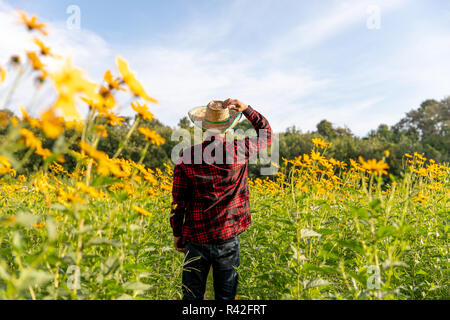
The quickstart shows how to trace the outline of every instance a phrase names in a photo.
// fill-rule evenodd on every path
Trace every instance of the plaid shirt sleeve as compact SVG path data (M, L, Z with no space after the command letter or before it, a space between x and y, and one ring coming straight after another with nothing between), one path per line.
M182 231L186 210L190 201L189 182L188 178L184 170L184 164L180 161L175 167L173 177L173 185L172 194L173 198L171 215L170 218L170 222L173 232L174 237L182 237Z
M245 139L245 153L246 157L251 158L257 155L258 152L270 146L271 145L272 131L271 127L269 123L265 117L255 110L250 106L243 112L243 113L250 122L254 128L257 134L257 137L249 137Z

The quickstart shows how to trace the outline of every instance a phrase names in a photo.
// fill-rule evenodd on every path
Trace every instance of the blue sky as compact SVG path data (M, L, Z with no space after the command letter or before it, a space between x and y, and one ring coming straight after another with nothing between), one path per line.
M51 23L56 38L55 47L73 56L76 64L86 68L93 79L98 80L107 68L113 68L116 53L124 56L150 93L162 102L151 109L164 123L174 126L189 108L215 99L238 98L263 112L278 132L293 125L304 131L313 130L320 120L327 119L340 126L347 126L358 135L363 135L381 123L394 124L407 112L429 98L442 99L450 94L450 2L444 0L424 1L420 0L290 1L185 0L169 1L41 0L37 1L15 0L0 0L0 13L19 8L38 15ZM81 8L81 31L66 30L67 7L74 4ZM0 31L0 59L4 59L20 36ZM380 29L368 29L367 24L370 6L380 9Z

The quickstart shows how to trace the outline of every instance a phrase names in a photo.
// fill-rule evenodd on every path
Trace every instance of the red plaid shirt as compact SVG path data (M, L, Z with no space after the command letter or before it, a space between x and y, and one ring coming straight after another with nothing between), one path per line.
M243 113L252 124L257 133L257 137L246 137L245 139L230 141L223 140L220 136L214 136L210 140L186 149L174 169L173 184L173 207L170 219L174 237L183 237L183 241L203 243L228 240L241 233L251 224L248 183L248 159L256 155L258 151L270 145L272 132L268 121L260 114L249 106ZM198 156L201 155L200 162Z

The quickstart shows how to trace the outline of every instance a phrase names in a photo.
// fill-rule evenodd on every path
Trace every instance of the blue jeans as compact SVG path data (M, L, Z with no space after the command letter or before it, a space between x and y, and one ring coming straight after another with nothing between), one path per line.
M182 280L183 300L204 300L207 278L211 265L213 270L213 277L215 297L216 300L235 300L238 283L238 273L236 269L240 264L240 248L238 236L232 239L221 243L205 243L205 244L186 242L185 249L186 249L184 266Z

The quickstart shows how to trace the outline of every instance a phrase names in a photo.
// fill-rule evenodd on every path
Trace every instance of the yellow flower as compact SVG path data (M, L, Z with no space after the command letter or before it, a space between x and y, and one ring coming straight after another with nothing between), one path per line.
M151 143L158 146L165 144L165 139L160 136L156 131L148 129L148 128L139 127L139 129L138 129L141 134L144 135L146 140L150 140Z
M385 150L384 153L385 157L389 157L390 155L390 151L389 150Z
M9 173L11 169L11 165L6 157L0 155L0 175L3 174L7 174Z
M84 142L80 142L80 148L84 151L97 162L97 172L104 176L108 176L111 172L115 177L125 178L129 176L129 173L124 171L119 164L115 160L109 158L109 156L104 152L97 150L88 144Z
M83 183L81 182L77 182L76 185L76 187L88 195L94 198L99 199L105 198L106 195L101 191L98 190L91 186L87 186Z
M376 173L380 175L384 174L387 175L387 173L386 169L389 169L389 166L382 160L378 161L375 159L365 161L360 155L359 160L363 168L371 173Z
M45 159L49 158L52 154L50 150L45 148L40 147L36 149L35 153L41 156Z
M63 167L59 164L55 162L53 163L49 166L49 169L57 174L59 174L65 171Z
M71 130L73 129L77 131L78 132L82 132L84 125L82 121L72 120L70 121L65 121L64 123L65 127L67 130Z
M100 114L109 112L109 110L114 108L116 104L115 96L111 93L110 89L102 85L100 86L98 94L96 93L88 98L89 97L82 97L81 100L88 104L90 108L94 109Z
M19 124L19 122L16 117L12 117L8 119L11 120L11 125L12 123L13 127L17 127Z
M312 160L308 154L304 154L303 156L304 162L309 163L312 161Z
M152 121L154 116L148 109L147 105L140 105L138 102L134 102L136 103L131 104L132 108L145 120L147 120L150 122Z
M22 11L18 11L21 17L21 21L30 31L35 30L46 36L48 34L45 29L47 24L43 23L39 23L37 20L37 15L32 15L29 19L26 13Z
M97 125L95 130L96 134L102 137L103 138L107 138L108 136L108 134L105 127L102 125Z
M315 152L313 149L311 152L311 159L314 161L319 161L321 162L325 160L325 159L321 154L320 156L320 152Z
M9 172L12 177L16 177L16 170L12 169L10 169L10 172Z
M36 223L32 225L34 226L33 227L40 229L45 227L45 224L41 223Z
M423 168L420 168L416 171L420 176L425 177L427 176L427 169Z
M70 153L74 154L72 155L74 156L78 159L81 160L87 160L88 158L88 156L82 154L76 151L72 150L70 150Z
M23 107L23 106L20 107L23 117L23 119L27 121L33 129L34 128L40 128L40 122L36 119L32 118Z
M429 200L429 197L425 195L421 192L419 192L417 197L415 198L414 202L425 203Z
M40 74L36 77L36 84L39 86L43 84L46 80L48 76L48 75L47 71L43 70L40 70Z
M151 217L152 215L153 214L149 212L144 209L141 208L135 205L132 205L132 208L140 214L146 216Z
M0 83L3 83L5 81L7 73L6 70L1 67L0 68Z
M50 108L42 114L40 120L41 118L41 125L42 129L46 135L50 138L55 139L59 137L64 131L63 124L63 120L59 117L56 116L54 112L54 108Z
M2 128L6 128L8 124L8 120L9 116L6 111L0 111L0 127Z
M45 159L46 159L52 155L51 151L47 149L42 147L42 143L34 134L34 133L24 128L23 128L19 130L19 132L25 139L25 145L31 149L35 150L35 153L41 156Z
M316 147L323 148L327 148L331 146L332 144L333 143L328 143L323 140L320 138L315 138L313 139L312 140L312 141L315 145Z
M25 145L30 148L33 149L37 149L42 147L42 142L35 136L33 132L32 132L27 129L23 128L19 130L19 132L25 139Z
M120 87L121 85L120 78L115 78L112 74L110 70L107 70L104 76L104 79L107 83L110 89L122 90L125 91L124 89Z
M116 101L114 95L112 94L110 89L102 85L100 88L99 93L100 98L101 96L101 101L100 101L103 107L107 109L112 109L115 107L116 103Z
M95 160L100 161L109 159L109 157L105 152L97 150L88 144L84 142L80 142L80 148L83 150L90 156Z
M122 126L125 119L122 117L117 116L112 112L106 112L106 113L99 115L101 116L108 119L108 124L112 126L119 125L117 126Z
M45 66L40 60L38 56L35 52L27 52L28 59L29 59L32 65L32 68L35 70L43 70L43 69Z
M101 98L98 93L98 85L95 83L87 80L82 70L74 67L73 66L70 60L67 60L63 68L62 68L57 72L50 74L50 78L54 81L57 93L58 93L58 98L54 106L62 110L65 117L69 118L69 120L78 119L80 118L80 116L75 103L77 95L83 95L89 99L96 101L99 101Z
M153 98L148 95L143 87L132 72L129 69L127 62L119 56L117 58L117 63L118 69L122 76L123 80L128 86L131 92L136 96L140 97L149 102L158 103L158 100Z
M40 51L41 55L46 56L54 56L51 52L51 51L50 47L45 46L45 44L37 38L34 38L34 42L40 49Z

